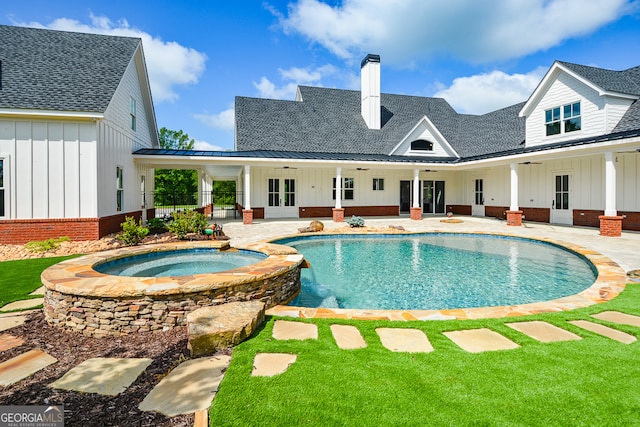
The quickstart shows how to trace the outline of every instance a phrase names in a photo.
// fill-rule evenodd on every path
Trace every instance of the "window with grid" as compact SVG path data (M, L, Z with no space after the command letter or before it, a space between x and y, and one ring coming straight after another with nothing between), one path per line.
M343 178L341 200L354 200L354 178ZM336 197L336 179L334 176L333 181L333 189L332 196L335 201Z
M116 199L117 211L122 211L123 209L123 167L116 167Z
M576 131L581 129L581 124L580 101L572 104L566 105L563 107L564 131L567 132L571 132Z
M384 189L384 179L382 178L373 178L373 191L383 191Z

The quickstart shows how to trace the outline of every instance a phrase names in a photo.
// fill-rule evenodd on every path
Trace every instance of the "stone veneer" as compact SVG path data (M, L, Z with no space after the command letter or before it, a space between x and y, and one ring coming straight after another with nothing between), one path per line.
M264 243L245 245L241 249L253 250L268 255L266 259L251 265L217 273L158 278L113 276L100 273L93 269L93 265L110 260L152 252L198 248L216 248L222 250L232 250L228 241L211 241L207 242L183 242L113 250L64 261L45 270L42 274L42 282L45 286L44 313L48 323L69 331L81 332L88 336L99 336L125 334L146 331L165 330L187 324L187 314L201 307L239 301L260 300L268 307L289 302L300 291L300 272L305 259L293 249L287 246Z

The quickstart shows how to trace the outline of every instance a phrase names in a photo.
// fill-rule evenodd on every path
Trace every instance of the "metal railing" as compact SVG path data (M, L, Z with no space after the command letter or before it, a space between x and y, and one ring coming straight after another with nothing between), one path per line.
M242 193L235 191L190 193L170 192L157 192L153 194L155 212L155 216L160 218L170 216L175 212L193 210L203 208L204 212L210 215L210 219L236 219L242 216L237 207L242 200ZM148 199L148 195L143 194L142 199L145 206Z

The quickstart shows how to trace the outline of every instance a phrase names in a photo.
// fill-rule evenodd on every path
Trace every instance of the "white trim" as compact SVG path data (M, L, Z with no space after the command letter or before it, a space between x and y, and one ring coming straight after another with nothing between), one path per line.
M90 112L64 111L48 110L37 110L15 109L6 109L0 108L0 116L9 116L13 118L16 116L22 116L28 118L39 117L63 118L67 119L90 120L95 120L104 119L104 113Z
M446 150L454 154L455 158L460 158L460 156L454 148L450 145L446 139L425 114L411 129L390 152L389 155L394 155L398 150L408 139L410 135L424 123L428 129L430 131L436 136L437 142L443 146ZM422 151L413 151L409 149L406 153L400 153L404 155L409 155L429 157L436 157L435 154Z

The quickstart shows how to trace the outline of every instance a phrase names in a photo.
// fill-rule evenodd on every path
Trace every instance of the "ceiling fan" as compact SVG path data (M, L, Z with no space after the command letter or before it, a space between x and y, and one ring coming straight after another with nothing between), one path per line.
M540 162L535 162L528 161L524 162L520 162L519 164L526 165L538 165L542 163Z

